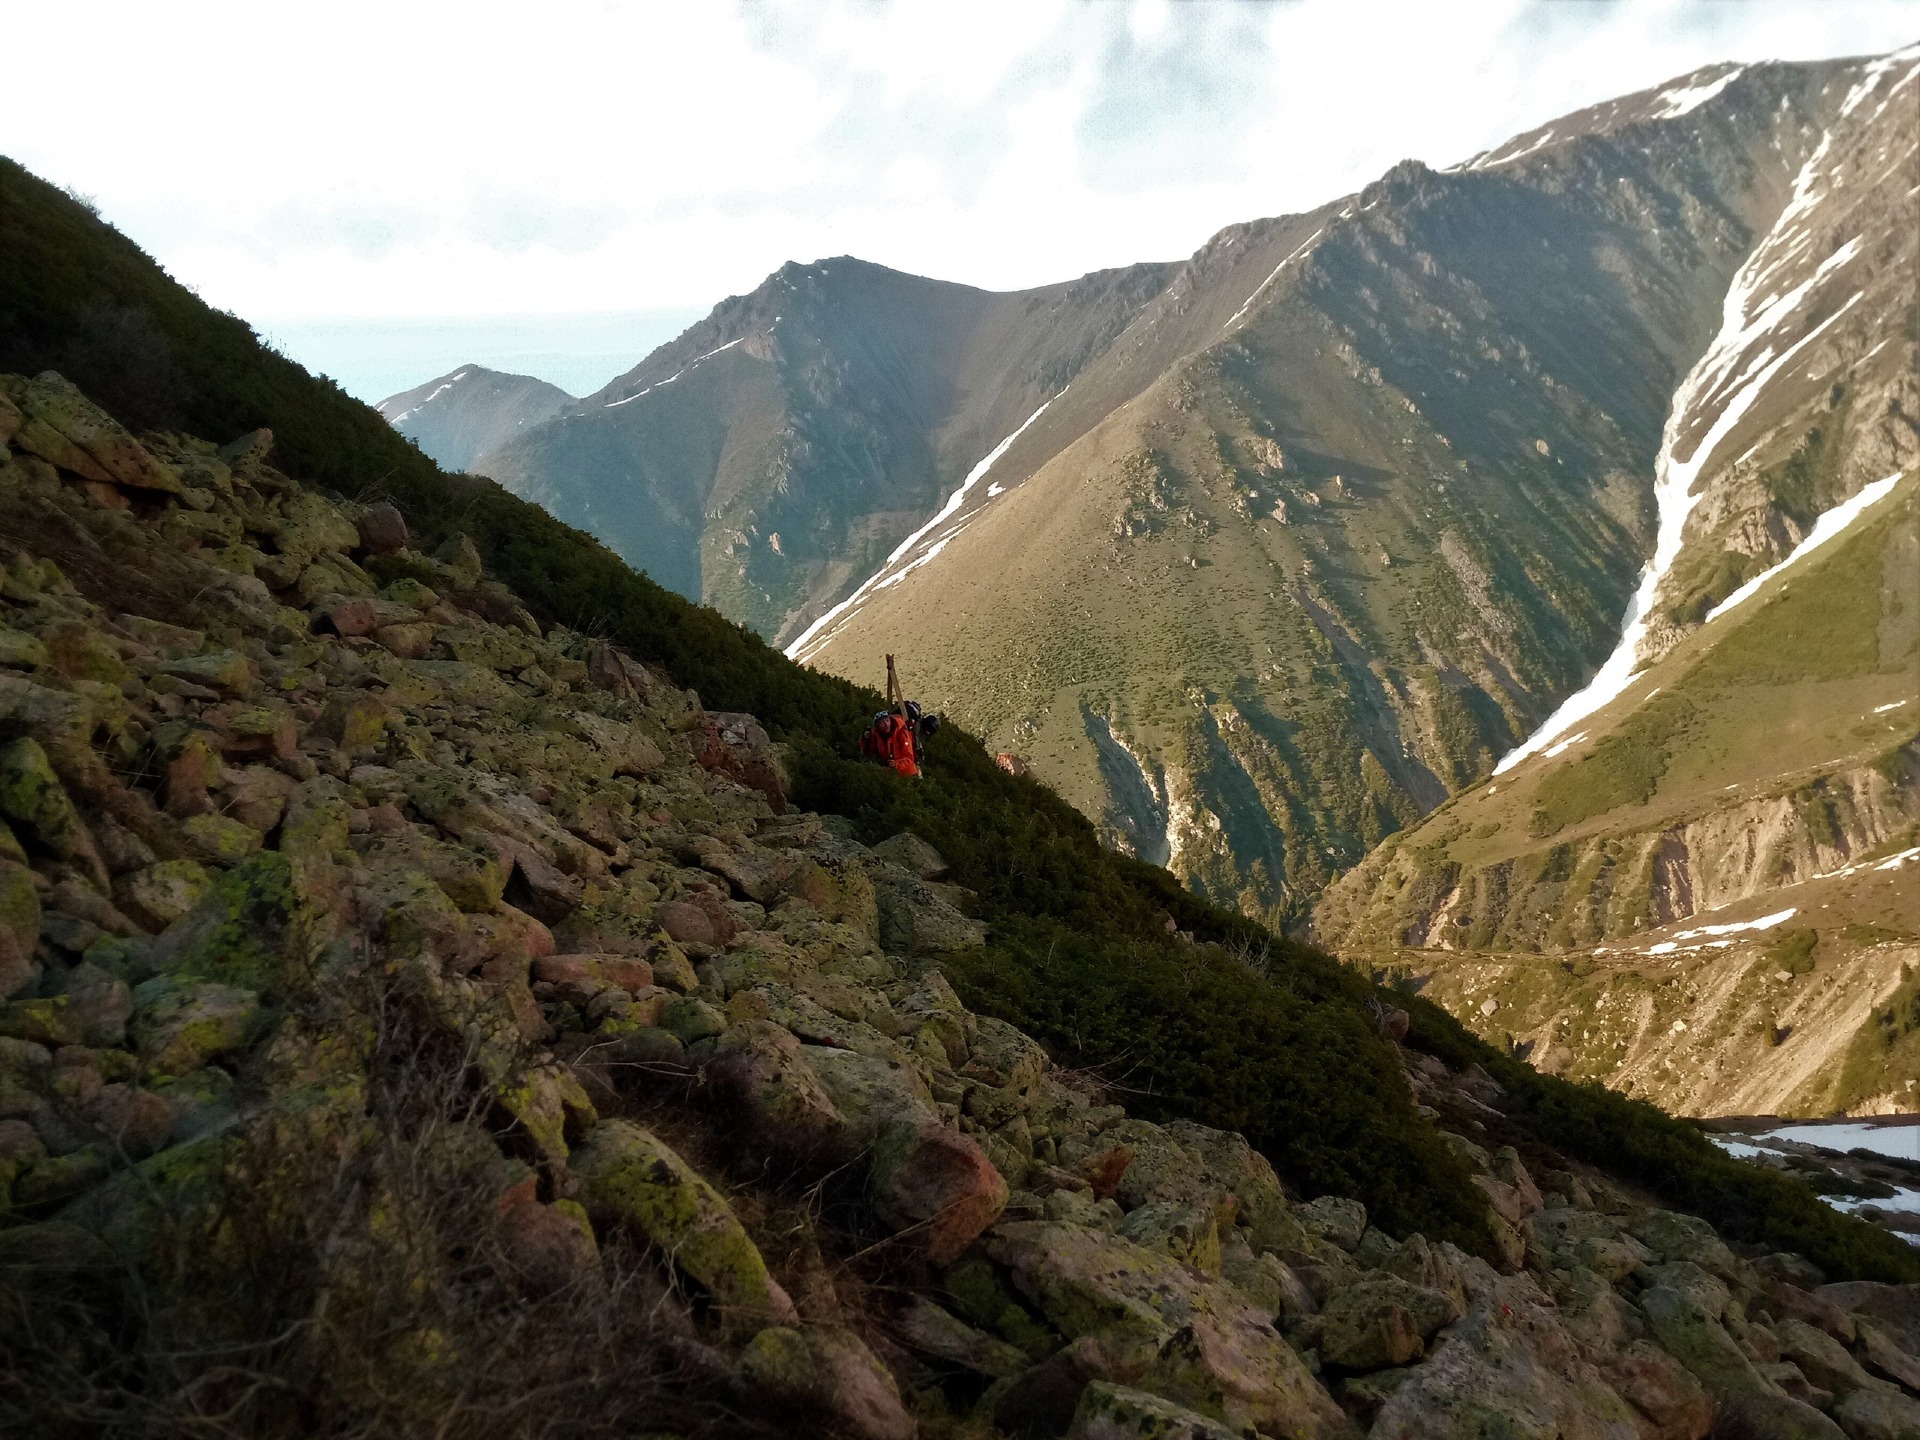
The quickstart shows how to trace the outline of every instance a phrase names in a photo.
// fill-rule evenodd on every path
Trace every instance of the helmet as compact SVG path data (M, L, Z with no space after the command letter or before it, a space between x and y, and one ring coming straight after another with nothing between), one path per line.
M937 732L941 724L941 718L939 714L930 712L922 716L919 723L919 731L924 736L930 736Z

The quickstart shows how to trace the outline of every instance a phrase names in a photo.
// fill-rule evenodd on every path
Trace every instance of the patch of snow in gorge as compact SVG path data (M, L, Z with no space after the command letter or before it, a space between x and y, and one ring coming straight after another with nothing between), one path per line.
M910 553L927 535L948 520L963 504L967 495L1018 439L1053 403L1067 392L1068 386L1043 403L1018 427L1002 440L970 470L936 515L904 539L875 573L855 589L853 593L817 618L784 651L788 659L803 662L829 638L825 630L871 593L897 582L904 574L933 558L953 536L944 537L928 554L911 563L891 579L884 578L902 558Z
M1699 499L1693 486L1718 447L1791 360L1854 307L1862 295L1856 293L1784 350L1775 353L1776 330L1797 312L1816 287L1860 253L1860 236L1838 247L1801 282L1781 292L1767 288L1786 260L1808 243L1801 222L1814 203L1823 160L1831 144L1831 133L1825 134L1797 175L1791 198L1776 223L1736 273L1723 301L1721 330L1675 392L1655 466L1655 496L1658 519L1655 550L1628 605L1620 641L1586 686L1568 698L1527 740L1503 757L1493 773L1503 773L1548 745L1571 726L1621 696L1637 672L1657 587L1679 557L1686 523ZM1714 417L1682 461L1677 450L1700 416Z
M1842 533L1865 511L1889 493L1902 477L1897 473L1863 487L1856 495L1822 513L1805 539L1784 559L1746 582L1709 610L1705 618L1710 622L1749 598L1771 579Z

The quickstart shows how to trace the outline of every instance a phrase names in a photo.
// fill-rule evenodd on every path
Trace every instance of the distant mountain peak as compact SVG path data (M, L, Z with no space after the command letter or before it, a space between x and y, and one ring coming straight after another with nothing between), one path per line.
M574 404L575 396L537 377L508 373L471 363L380 402L374 409L445 469L460 471L469 469L480 456Z

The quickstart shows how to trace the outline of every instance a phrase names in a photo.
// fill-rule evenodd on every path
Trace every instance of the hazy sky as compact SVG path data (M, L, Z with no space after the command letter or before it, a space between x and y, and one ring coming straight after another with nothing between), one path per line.
M1448 164L1566 110L1722 59L1800 58L1887 50L1920 37L1920 4L1905 0L1292 0L1252 4L1045 0L824 4L548 0L536 5L279 0L233 4L67 1L11 9L5 49L37 60L9 67L0 94L3 149L42 175L95 197L103 213L210 301L261 323L700 308L753 286L782 261L851 253L905 269L1000 288L1044 283L1101 266L1187 254L1224 223L1309 207L1365 183L1401 157Z

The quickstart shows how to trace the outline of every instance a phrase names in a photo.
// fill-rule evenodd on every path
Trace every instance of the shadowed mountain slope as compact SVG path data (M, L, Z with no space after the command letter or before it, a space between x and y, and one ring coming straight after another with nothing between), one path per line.
M504 373L470 364L378 403L376 411L438 464L451 471L469 470L476 459L574 403L574 397L558 387L531 376Z
M1079 373L1160 287L1166 266L1141 265L1031 292L993 294L843 258L783 268L751 294L723 301L707 319L556 420L502 446L477 463L509 488L596 534L626 559L681 593L707 602L774 639L794 634L850 585L869 574L994 444Z

